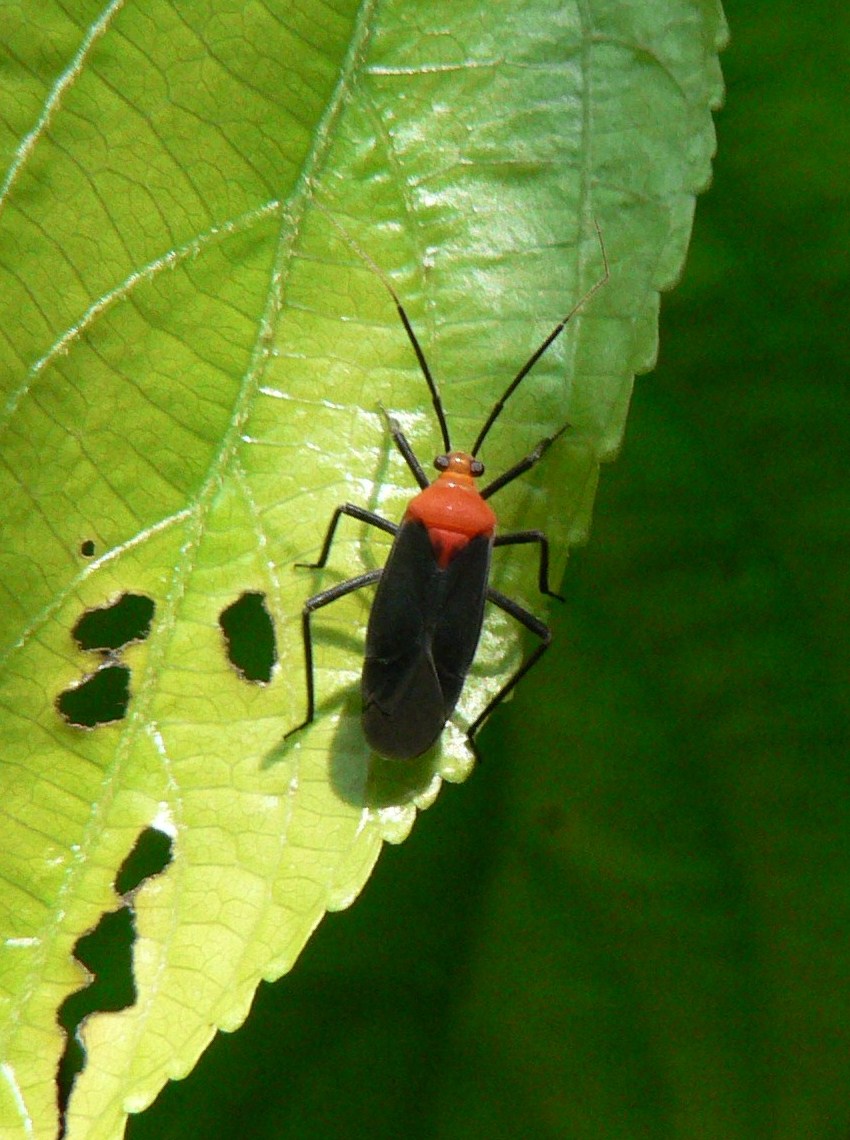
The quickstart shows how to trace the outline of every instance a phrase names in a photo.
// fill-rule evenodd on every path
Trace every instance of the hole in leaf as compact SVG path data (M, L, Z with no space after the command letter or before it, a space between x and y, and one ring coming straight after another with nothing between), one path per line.
M130 696L129 682L130 670L126 665L110 664L104 666L81 683L65 690L57 698L57 709L66 721L78 727L90 728L122 719L125 715Z
M225 640L228 659L246 681L259 683L269 683L277 660L274 627L262 593L247 592L220 613L219 621Z
M85 1065L85 1050L79 1033L80 1025L93 1012L119 1011L132 1005L137 997L132 970L135 935L133 907L131 901L118 910L103 915L94 930L82 936L75 945L74 955L90 974L90 979L81 989L70 995L60 1006L58 1020L66 1035L66 1044L57 1072L57 1092L61 1124L59 1137L65 1136L64 1118L74 1081ZM171 861L172 847L169 837L160 830L150 827L141 831L132 849L125 859L116 877L114 889L125 895L135 890L147 879L163 871Z
M78 1033L82 1021L94 1011L116 1011L132 1005L137 998L132 975L132 947L135 935L131 907L124 907L119 910L103 915L95 929L78 940L75 947L75 956L91 974L91 980L85 987L70 995L59 1008L58 1022L66 1034L66 1046L59 1063L57 1077L60 1118L64 1116L74 1081L85 1065L85 1051ZM64 1119L60 1135L64 1135Z
M86 611L73 628L72 635L83 651L113 651L131 642L143 640L148 636L156 607L152 599L144 595L127 593L110 605Z
M95 544L93 540L89 539L83 541L80 546L80 552L83 557L90 558L95 554Z
M129 854L122 865L115 880L114 886L117 893L123 895L136 890L139 885L148 878L160 873L170 864L172 856L172 841L163 831L153 828L146 828L140 834L133 849Z

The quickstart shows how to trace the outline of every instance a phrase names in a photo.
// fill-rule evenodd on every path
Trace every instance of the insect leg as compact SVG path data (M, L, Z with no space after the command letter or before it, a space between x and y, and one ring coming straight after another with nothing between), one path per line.
M539 567L539 590L543 594L563 602L563 596L553 591L549 587L548 575L549 557L549 544L546 535L538 530L528 530L494 537L493 546L516 545L538 543L540 548Z
M553 435L542 439L529 454L485 487L481 492L482 498L486 499L522 475L536 465L549 448L567 429L570 425L566 424Z
M466 734L470 746L477 759L479 755L473 738L490 715L541 657L548 648L551 641L551 631L547 626L517 603L492 587L488 587L486 592L487 600L493 603L539 638L541 642L523 662L518 669L489 702L468 728Z
M404 459L421 489L427 488L430 482L404 434L398 421L389 415L383 407L381 407L389 432L397 449Z
M296 567L313 569L324 568L327 560L340 516L344 514L382 530L394 536L397 532L398 525L387 520L373 512L350 503L346 503L336 508L330 522L319 558L315 563L296 563Z
M311 618L313 612L363 587L376 583L382 574L382 569L376 569L341 583L317 594L307 600L302 611L302 636L304 648L307 707L307 712L305 720L286 733L284 740L313 722L315 709L315 687L313 669Z

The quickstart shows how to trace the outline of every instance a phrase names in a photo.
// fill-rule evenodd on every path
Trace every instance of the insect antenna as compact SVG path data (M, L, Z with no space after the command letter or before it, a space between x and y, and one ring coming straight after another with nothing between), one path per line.
M375 274L391 296L416 357L430 392L434 409L439 426L445 451L450 453L451 445L447 421L438 388L427 361L426 357L399 297L393 286L385 274L365 249L347 232L326 207L314 200L313 204L324 214L358 256Z
M606 284L610 276L609 265L600 227L594 219L594 223L602 254L604 269L602 277L595 282L550 333L517 373L500 398L494 405L471 450L471 455L476 457L490 430L499 417L509 399L535 365L561 333L573 316L592 298L594 294Z

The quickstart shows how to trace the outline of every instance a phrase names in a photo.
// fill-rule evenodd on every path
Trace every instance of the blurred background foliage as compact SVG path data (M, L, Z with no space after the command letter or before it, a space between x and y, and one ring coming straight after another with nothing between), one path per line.
M353 910L326 919L292 975L260 990L250 1022L234 1037L220 1035L189 1080L169 1086L151 1111L130 1122L130 1137L494 1137L703 1140L845 1138L849 1133L850 810L847 773L848 705L849 415L847 73L850 13L841 7L776 0L729 0L730 46L724 56L728 106L718 115L719 151L713 188L698 202L694 240L684 281L663 303L660 366L637 384L624 450L602 477L591 544L573 556L564 585L568 603L555 616L557 643L538 679L496 716L481 740L486 761L466 785L446 789L401 848L387 850ZM555 721L563 744L557 756L535 747L535 726Z

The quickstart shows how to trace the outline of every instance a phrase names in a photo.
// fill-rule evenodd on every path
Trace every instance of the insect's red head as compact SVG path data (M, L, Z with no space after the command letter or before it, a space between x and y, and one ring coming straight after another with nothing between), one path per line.
M484 474L484 464L478 459L467 453L459 451L453 451L447 454L438 455L434 461L434 465L441 475L461 481L475 480Z

